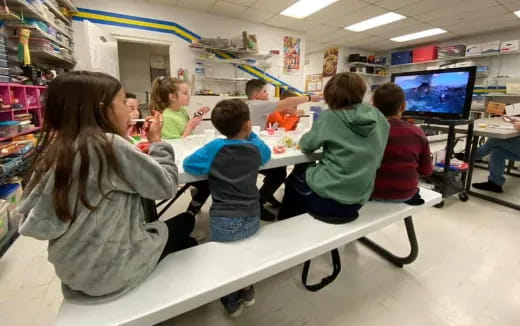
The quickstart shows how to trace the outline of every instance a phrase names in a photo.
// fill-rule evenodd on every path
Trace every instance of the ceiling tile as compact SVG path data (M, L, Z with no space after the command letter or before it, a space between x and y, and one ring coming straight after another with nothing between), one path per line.
M307 32L306 37L310 39L319 39L332 32L336 30L338 30L338 28L325 25L322 24L315 27L310 31Z
M520 10L520 1L518 0L496 0L504 6L509 10L514 11Z
M147 2L152 2L164 4L173 5L177 5L178 0L147 0Z
M211 9L211 13L212 13L225 16L238 18L239 17L247 10L247 7L240 5L235 4L221 1L217 1L213 6Z
M268 11L275 13L279 13L299 0L258 0L253 6L253 8L256 8Z
M271 12L265 11L258 9L252 8L250 8L245 11L241 17L241 18L246 20L260 23L264 23L270 18L274 16L275 15Z
M287 25L286 28L305 32L310 31L314 28L322 24L317 23L311 23L305 19L301 19Z
M178 0L176 5L183 7L196 10L198 11L209 12L212 6L216 1L214 0Z
M469 8L465 3L457 3L453 5L447 10L443 9L433 10L432 11L414 16L417 20L434 23L440 20L445 20L449 19L453 21L464 20L470 18L471 13L481 13L485 14L489 8L494 8L498 9L497 14L506 14L507 12L503 7L499 5L493 0L474 0ZM492 14L488 15L492 17Z
M278 27L285 27L290 24L298 21L297 19L280 15L276 15L272 17L265 21L265 24L272 25Z
M417 2L422 1L423 0L379 0L375 2L376 7L377 6L388 10L394 10L405 7Z
M385 39L390 39L394 37L422 31L433 28L432 26L427 24L418 22L414 20L410 20L410 24L405 24L397 26L392 26L390 25L385 28L381 27L373 30L367 31L367 34Z
M362 8L369 6L367 3L359 0L341 0L325 8L306 18L309 22L327 24L335 26L339 24L338 26L345 26L342 21L342 18L347 15L351 14Z
M387 13L387 10L378 7L372 6L367 6L351 12L341 18L344 26L348 26L353 24L358 23L364 20L378 16Z
M336 41L342 43L349 41L359 40L363 39L367 37L367 35L350 31L343 29L338 29L340 30L333 31L323 36L322 39L325 42L331 42Z
M237 4L246 6L250 7L251 6L259 0L225 0L225 2Z
M408 17L411 17L422 14L438 10L440 8L444 8L447 12L453 4L454 0L434 0L436 1L428 0L421 0L421 1L413 3L407 6L399 8L398 12Z

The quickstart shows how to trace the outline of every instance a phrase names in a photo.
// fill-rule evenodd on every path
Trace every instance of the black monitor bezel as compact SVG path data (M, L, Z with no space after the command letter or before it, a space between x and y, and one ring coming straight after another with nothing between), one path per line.
M395 82L396 77L419 75L427 75L439 73L462 72L469 72L469 77L466 89L466 97L463 112L454 114L455 113L440 113L432 112L410 111L404 111L403 116L431 117L445 119L468 119L470 113L475 82L477 66L470 66L468 67L463 67L443 69L427 70L415 71L392 74L391 81Z

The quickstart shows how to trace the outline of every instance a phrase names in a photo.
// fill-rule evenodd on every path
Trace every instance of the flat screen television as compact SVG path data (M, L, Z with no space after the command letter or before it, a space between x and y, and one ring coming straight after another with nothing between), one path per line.
M443 119L468 119L470 111L475 80L476 72L476 67L466 67L446 69L420 71L392 74L391 80L403 89L406 95L406 99L407 107L404 113L405 116L428 117Z

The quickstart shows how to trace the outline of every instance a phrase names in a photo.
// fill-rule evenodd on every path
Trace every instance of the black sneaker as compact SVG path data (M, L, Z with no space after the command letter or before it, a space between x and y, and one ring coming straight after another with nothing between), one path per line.
M503 191L502 186L496 184L490 181L486 181L488 182L477 183L473 183L472 186L475 188L482 190L489 191L497 193L503 193Z
M246 307L250 307L254 305L255 301L255 291L253 286L251 285L250 287L239 290L240 297L242 300L242 301Z
M263 205L260 206L261 210L261 220L266 221L274 221L276 217L275 214L266 209Z
M243 310L243 305L241 297L239 291L238 291L223 297L220 299L226 310L229 314L231 317L235 318L239 316L242 312Z
M465 161L465 153L456 153L455 152L454 157L457 159L461 161Z
M277 200L274 196L272 196L266 201L273 206L275 208L279 208L281 206L281 202Z

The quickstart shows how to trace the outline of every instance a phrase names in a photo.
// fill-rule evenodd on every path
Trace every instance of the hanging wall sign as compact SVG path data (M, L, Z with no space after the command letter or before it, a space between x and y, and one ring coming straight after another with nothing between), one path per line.
M284 56L283 71L286 73L296 73L300 71L301 46L301 42L300 38L295 37L285 36L284 39Z
M324 54L323 71L323 77L326 77L335 75L337 71L338 60L339 48L331 48L326 50Z

